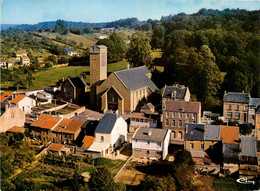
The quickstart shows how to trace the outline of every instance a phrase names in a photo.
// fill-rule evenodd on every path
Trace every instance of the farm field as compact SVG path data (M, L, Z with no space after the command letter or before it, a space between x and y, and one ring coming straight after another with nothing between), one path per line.
M62 38L66 38L68 40L72 40L76 42L78 46L81 41L83 44L83 48L87 48L93 46L98 41L94 39L87 35L77 35L70 33L67 35L61 35L58 33L54 33L44 32L42 33L36 33L39 35L46 37L50 39L56 39L57 35L58 36ZM65 44L59 42L53 41L57 44L64 46Z

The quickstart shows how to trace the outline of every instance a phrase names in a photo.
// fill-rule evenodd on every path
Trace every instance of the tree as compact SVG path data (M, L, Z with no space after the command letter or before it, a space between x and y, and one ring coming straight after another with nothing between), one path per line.
M57 56L53 55L49 55L51 56L47 57L46 61L50 61L51 62L55 65L57 64Z
M141 182L139 186L140 190L155 191L175 191L176 189L175 185L175 181L172 176L168 175L168 176L160 178L161 177L155 176L148 176Z
M107 46L108 50L108 62L116 62L120 61L125 57L126 49L124 40L120 34L118 33L112 33L109 38L110 39L101 39L95 44L99 45L103 45Z
M35 79L32 74L32 72L29 72L26 76L26 81L27 89L30 89L32 86L34 82L33 82Z
M100 166L102 167L98 167L91 175L91 176L89 180L89 187L91 191L113 191L126 190L125 186L124 186L121 184L116 184L113 179L113 177L110 170L106 167Z
M164 42L165 34L165 30L164 26L160 25L155 25L155 27L154 27L152 36L151 43L150 43L152 47L152 49L162 49L164 46L165 40Z
M16 87L16 88L18 91L20 87L24 87L25 85L25 78L23 74L18 70L15 70L13 76L13 82L14 82L13 86Z
M251 125L249 124L240 124L239 127L240 133L243 135L251 134L252 133L252 129L253 129Z
M174 176L177 182L177 186L179 189L188 190L190 187L193 180L194 174L194 164L195 164L189 151L185 150L181 151L180 151L176 154L174 162L174 172L173 176Z
M126 57L127 59L131 64L132 65L136 67L136 66L140 66L145 65L149 67L151 66L152 61L151 52L150 39L142 34L134 35L130 43L130 46L127 51Z
M54 26L54 30L62 35L64 35L68 34L68 29L64 21L59 19L59 20L56 21L56 25Z

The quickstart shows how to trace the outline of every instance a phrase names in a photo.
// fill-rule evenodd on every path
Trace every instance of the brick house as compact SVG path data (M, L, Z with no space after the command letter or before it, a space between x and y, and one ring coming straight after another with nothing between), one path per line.
M76 77L74 78L69 78L65 81L61 87L61 91L56 96L58 100L65 101L72 103L79 103L84 101L84 97L86 92L87 92L87 85L85 81L80 77Z
M97 46L91 47L90 54L90 78L91 98L92 106L97 106L97 110L105 112L108 110L116 111L120 114L128 114L135 110L138 103L143 97L147 98L151 94L157 90L157 88L151 80L151 73L146 66L144 66L112 72L107 79L107 47L100 45L102 46Z
M42 114L36 121L31 124L31 132L32 130L31 136L35 138L37 138L44 142L46 141L47 142L51 141L55 143L64 143L73 144L73 143L76 139L81 131L81 127L83 126L85 122L83 121L75 120L51 116L53 115Z
M201 103L199 102L191 102L172 100L166 100L164 106L163 105L162 122L162 128L165 129L169 129L172 131L171 134L171 144L179 144L183 145L184 143L185 123L200 123L201 115Z
M225 92L223 100L223 114L224 120L225 122L230 121L238 121L240 124L244 122L248 122L254 124L255 120L255 110L260 104L260 98L251 98L250 94L245 93L233 92L229 92L227 93Z
M213 125L199 124L195 124L189 123L187 124L186 125L185 140L185 144L184 148L189 151L191 152L192 157L197 158L205 158L205 156L208 156L210 160L216 162L215 158L218 158L215 153L221 153L220 140L220 126Z
M170 130L153 128L139 127L141 128L137 129L133 136L132 141L133 156L137 158L146 158L151 160L155 160L160 159L164 160L168 154L168 148L170 141Z

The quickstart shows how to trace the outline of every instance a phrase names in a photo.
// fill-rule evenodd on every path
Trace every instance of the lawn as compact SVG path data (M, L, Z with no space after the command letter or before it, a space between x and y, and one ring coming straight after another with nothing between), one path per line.
M235 180L226 178L227 179L218 178L220 179L215 179L213 185L214 189L217 191L236 191L237 189L236 183Z

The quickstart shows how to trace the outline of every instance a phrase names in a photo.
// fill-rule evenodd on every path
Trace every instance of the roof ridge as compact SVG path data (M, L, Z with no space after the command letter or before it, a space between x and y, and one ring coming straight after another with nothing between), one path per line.
M123 71L130 70L138 69L142 67L146 67L148 69L145 65L136 67L132 68L127 69L129 68L127 68L122 70L116 71L113 72L115 73Z

